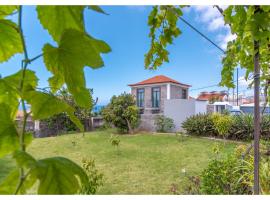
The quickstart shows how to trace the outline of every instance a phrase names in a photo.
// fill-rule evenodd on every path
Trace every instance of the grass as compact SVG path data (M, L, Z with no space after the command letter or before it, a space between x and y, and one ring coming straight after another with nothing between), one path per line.
M189 137L180 142L176 139L175 134L147 134L125 135L119 136L120 142L119 149L111 145L110 141L110 137L114 130L109 130L87 133L84 138L82 134L72 134L55 137L35 139L27 150L36 158L42 158L54 156L65 156L81 165L82 158L95 158L97 169L104 174L104 185L99 189L98 194L170 194L170 187L172 183L180 183L184 176L181 170L185 167L187 175L198 175L207 165L210 159L215 156L212 150L214 146L218 143L225 145L220 155L230 154L237 143L231 142L214 141L205 138ZM0 160L0 182L15 165L9 156Z

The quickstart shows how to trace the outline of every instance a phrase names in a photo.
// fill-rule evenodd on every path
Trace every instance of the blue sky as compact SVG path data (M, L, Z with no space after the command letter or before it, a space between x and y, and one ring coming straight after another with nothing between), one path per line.
M102 8L110 15L104 15L87 10L85 13L85 19L87 31L91 35L99 39L106 41L112 48L112 52L103 56L105 67L94 70L90 68L85 68L85 74L87 83L87 87L94 89L94 96L99 98L99 105L107 104L112 95L117 95L125 91L130 92L128 84L138 82L156 75L165 75L184 83L192 85L190 95L196 97L199 92L204 91L194 89L219 83L221 77L220 73L222 68L221 61L222 53L208 42L180 21L179 24L182 34L175 40L173 45L169 46L170 57L170 62L165 64L159 69L155 71L144 70L144 55L147 51L149 47L150 41L148 37L149 29L147 25L147 21L148 15L151 10L151 6L103 6ZM224 48L226 47L226 42L234 37L229 32L227 27L224 27L222 17L210 6L196 6L184 10L184 18ZM37 15L34 6L24 6L23 15L23 27L26 40L29 57L33 57L41 53L41 49L46 42L54 43L49 34L42 27L37 19ZM45 68L42 57L31 64L30 69L35 70L39 79L39 86L44 87L48 86L47 80L51 75ZM14 73L20 69L20 61L23 55L17 55L5 63L0 64L0 75L5 76ZM246 81L240 81L240 92L246 88ZM210 91L215 90L219 91L226 88L212 87L204 90ZM240 69L240 77L243 73Z

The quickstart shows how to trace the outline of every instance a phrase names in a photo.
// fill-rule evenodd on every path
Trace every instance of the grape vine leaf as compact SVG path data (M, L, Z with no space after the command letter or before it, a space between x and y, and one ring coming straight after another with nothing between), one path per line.
M8 85L12 87L20 93L20 90L22 90L23 93L21 94L22 97L24 93L30 90L35 90L38 84L38 79L36 76L34 71L26 69L24 73L24 77L23 88L21 89L21 81L23 74L23 70L20 70L16 73L6 77L4 79L8 84Z
M0 194L2 195L13 194L15 192L17 185L17 183L19 179L19 171L18 169L14 169L16 170L11 171L4 179L0 184Z
M16 151L13 156L17 163L17 167L23 167L29 171L27 176L26 181L29 181L28 184L23 186L27 189L29 188L39 179L38 190L38 194L73 194L78 193L81 189L88 181L87 175L82 168L72 161L66 158L61 157L57 157L47 158L39 160L35 160L32 156L25 152L21 151ZM27 180L30 178L32 180Z
M51 94L41 92L37 91L29 91L25 97L27 101L31 106L31 109L33 116L34 119L45 119L57 114L64 112L67 112L70 118L77 127L82 131L84 130L83 126L78 118L74 115L75 109L69 105L65 102Z
M88 178L86 174L82 168L70 160L66 158L60 157L54 157L45 159L38 161L39 169L38 167L39 173L39 180L40 182L38 190L38 194L70 194L79 193L83 185L87 184Z
M11 113L12 118L14 118L17 112L19 104L19 98L16 90L15 90L10 86L8 84L4 79L0 79L0 104L3 103L10 107ZM8 104L5 103L9 102L8 103Z
M19 142L18 135L13 119L12 113L10 108L7 104L3 103L0 103L0 139L1 137L0 144L0 157L6 155L19 148Z
M95 5L92 5L88 6L88 8L96 12L103 14L108 15L100 6Z
M22 96L23 98L24 93L30 90L34 90L36 87L38 83L38 79L33 71L29 70L25 70L24 77L24 82L23 86L21 84L22 75L23 71L21 70L16 73L9 76L3 77L5 78L0 79L0 102L6 103L7 102L11 109L13 114L14 118L16 114L18 109L19 104L19 100ZM21 85L23 88L21 90Z
M23 52L23 49L21 40L18 28L16 24L10 20L2 19L0 18L0 43L0 63L9 60L14 54Z
M34 184L37 180L37 177L35 173L36 165L37 164L35 159L29 154L23 151L18 150L13 153L13 157L15 160L17 164L17 166L25 169L28 171L23 183L21 187L18 192L18 194L26 194L29 189L31 189ZM9 174L0 184L0 194L13 194L16 190L18 183L20 175L19 170L19 168L17 168L12 171Z
M7 16L11 14L17 9L18 9L18 6L10 6L12 5L5 6L1 5L0 8L0 19L2 19Z
M80 31L84 31L84 28L83 11L85 7L86 6L46 6L40 5L36 8L40 22L44 28L48 30L49 33L53 38L56 42L60 42L61 36L65 30L70 28L75 29Z
M173 6L154 6L148 18L148 25L150 29L149 37L151 38L151 42L149 51L145 55L145 69L156 69L161 66L165 62L169 62L169 52L167 49L168 44L172 44L173 40L178 37L181 33L180 29L178 28L177 23L179 19L183 14L181 7Z
M16 160L17 166L21 167L30 168L31 168L35 167L36 163L36 160L29 154L23 151L18 150L13 153L13 158Z
M86 89L86 86L83 68L86 66L90 66L94 69L101 67L104 65L103 61L100 55L102 53L107 53L111 51L110 47L102 40L98 40L83 32L72 29L67 29L63 34L59 43L59 47L54 47L49 44L45 44L43 50L44 58L44 62L48 70L51 71L54 76L49 79L50 85L55 91L61 87L65 82L69 91L73 96L75 101L79 106L88 108L90 105L90 95L89 90Z

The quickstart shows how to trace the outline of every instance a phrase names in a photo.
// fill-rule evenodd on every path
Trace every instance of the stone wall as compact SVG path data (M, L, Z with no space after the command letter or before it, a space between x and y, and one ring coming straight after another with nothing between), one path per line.
M159 115L160 114L142 114L140 119L140 124L138 128L138 130L143 131L148 131L155 132L156 130L155 123L154 125L155 119L155 117Z

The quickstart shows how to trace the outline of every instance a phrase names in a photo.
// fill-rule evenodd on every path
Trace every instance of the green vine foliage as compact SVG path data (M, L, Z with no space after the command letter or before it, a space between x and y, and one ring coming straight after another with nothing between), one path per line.
M261 68L261 74L262 72L261 80L262 84L266 80L270 78L269 64L270 56L270 6L230 6L225 10L223 12L225 23L231 27L231 33L236 35L236 39L228 43L226 53L222 61L223 65L221 86L234 87L233 78L233 72L235 68L239 65L246 70L246 80L249 76L254 70L254 58L256 53L259 53L259 64ZM254 41L257 41L259 45L258 50L254 50Z
M177 26L178 18L183 15L181 7L171 6L154 6L148 18L148 25L150 29L149 37L151 38L151 43L150 48L145 57L145 67L148 69L156 69L160 66L165 62L170 62L168 57L169 53L167 49L168 44L172 44L174 39L181 34L180 30Z
M99 13L106 14L99 6L36 6L38 18L44 29L48 31L56 43L56 46L48 43L43 45L42 54L31 57L28 55L27 46L24 39L22 22L23 6L0 6L0 63L6 62L14 55L18 53L23 53L24 58L19 64L23 67L18 72L9 76L0 78L0 158L11 153L17 164L17 168L10 173L0 185L0 194L26 194L30 191L35 190L37 194L69 194L80 193L81 189L89 183L87 175L81 167L69 159L61 157L54 157L42 159L36 159L26 152L26 147L31 139L26 132L25 127L27 116L32 115L33 119L39 120L48 118L61 113L67 113L73 123L83 132L83 126L75 114L76 109L63 100L57 97L56 93L63 85L67 86L68 91L74 99L77 107L78 106L91 110L92 102L91 92L86 88L84 72L84 67L88 66L95 69L104 66L101 54L111 52L110 46L103 41L94 38L85 30L84 15L84 11L91 10ZM27 69L28 65L33 65L35 60L43 56L45 67L54 75L48 80L50 87L49 91L37 88L38 82L38 78L34 71ZM24 113L23 128L18 128L14 121L18 108L21 103ZM6 19L11 15L18 15L18 21ZM31 109L31 113L26 110L26 103L30 105Z

